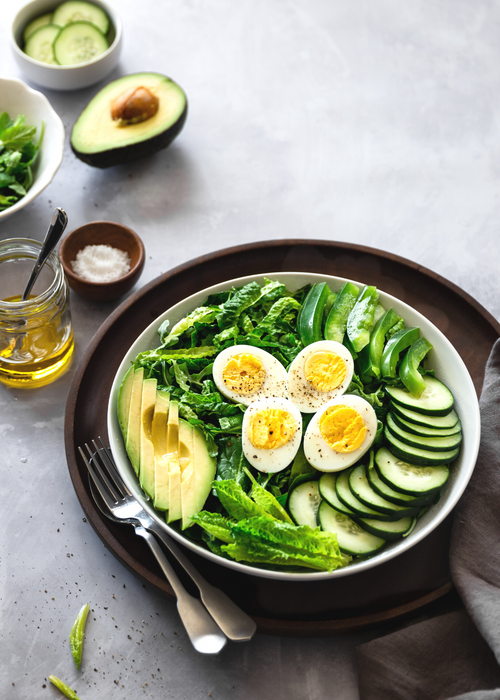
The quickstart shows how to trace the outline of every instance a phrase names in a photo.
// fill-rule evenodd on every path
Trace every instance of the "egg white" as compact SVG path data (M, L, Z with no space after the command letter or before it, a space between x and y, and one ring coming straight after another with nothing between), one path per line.
M308 462L319 471L328 472L334 472L342 470L352 465L361 458L373 443L377 429L377 418L373 407L363 398L353 395L343 395L329 401L313 416L306 430L304 437L304 453ZM319 422L323 414L329 407L335 405L347 405L357 411L363 418L367 431L364 439L359 448L347 453L337 452L325 441L320 432Z
M215 359L212 372L215 384L221 393L231 401L247 406L255 400L265 397L286 397L287 373L283 365L272 355L261 348L248 345L235 345L227 348L220 352ZM263 384L252 393L241 394L226 386L223 375L224 368L230 359L235 356L243 353L255 356L261 361L266 374Z
M354 369L354 362L351 354L345 346L335 341L321 340L306 346L295 358L291 364L288 373L287 397L304 413L314 413L330 400L344 393L351 382ZM343 359L346 367L346 377L338 387L327 391L318 391L305 377L305 364L309 357L315 353L323 351L331 352Z
M282 471L292 462L300 446L302 437L302 417L298 408L285 398L279 397L270 397L254 401L246 410L243 418L242 431L242 446L244 455L253 467L262 472L271 473ZM270 449L255 447L250 440L248 430L252 415L261 410L273 408L281 409L290 413L295 420L297 426L295 432L288 442L279 447Z

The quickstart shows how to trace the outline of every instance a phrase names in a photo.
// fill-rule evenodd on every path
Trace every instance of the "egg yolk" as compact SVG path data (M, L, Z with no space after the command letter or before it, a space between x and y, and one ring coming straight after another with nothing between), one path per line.
M348 453L353 451L360 447L366 435L367 431L363 418L356 410L349 406L343 405L335 405L330 407L324 412L319 421L320 434L328 445L336 452L344 453Z
M226 387L237 394L246 395L251 394L258 390L264 382L266 374L262 361L256 356L246 353L241 353L233 356L226 364L222 372L223 381Z
M317 391L324 392L330 391L340 386L345 379L347 374L347 367L344 359L338 355L329 351L318 351L310 355L306 360L304 364L304 375L306 379Z
M287 411L279 408L265 408L253 412L249 420L248 427L248 436L253 446L257 448L266 449L276 449L286 444L292 438L296 431L297 425L295 418Z

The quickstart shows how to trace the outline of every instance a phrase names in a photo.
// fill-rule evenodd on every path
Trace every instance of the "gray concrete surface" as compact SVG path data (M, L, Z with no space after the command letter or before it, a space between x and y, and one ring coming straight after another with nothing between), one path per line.
M100 85L69 94L43 90L63 120L67 133L63 165L52 183L33 204L0 224L0 239L18 235L42 239L53 206L64 206L72 228L94 219L120 220L142 235L148 258L140 284L189 259L233 244L280 238L315 238L359 243L395 253L427 266L460 286L500 320L498 265L500 242L500 163L499 156L500 2L482 0L417 0L411 4L390 0L268 0L163 2L114 0L124 24L124 50L118 67L109 79L144 70L160 71L174 78L186 91L191 105L185 130L169 150L129 166L98 171L77 160L69 149L69 134L76 117ZM357 700L355 645L384 630L339 638L302 640L258 635L250 644L230 645L216 658L203 658L191 649L172 604L134 578L105 549L85 519L68 476L63 443L64 408L72 374L90 339L116 305L91 303L72 294L71 302L77 346L73 369L52 385L29 393L0 387L0 525L0 697L10 700L61 697L46 679L50 673L66 680L83 700L148 697L184 700L322 699ZM67 635L82 603L91 604L82 669L79 673L72 663ZM0 74L23 79L10 53L6 1L0 31ZM24 3L12 0L7 9L13 13Z

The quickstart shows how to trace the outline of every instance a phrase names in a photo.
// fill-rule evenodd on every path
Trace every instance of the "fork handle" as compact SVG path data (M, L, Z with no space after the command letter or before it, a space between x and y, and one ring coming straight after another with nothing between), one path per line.
M227 642L226 637L203 606L200 600L190 595L183 586L173 568L158 544L154 536L139 525L135 530L137 534L145 539L156 558L165 576L172 587L177 599L177 605L178 611L187 633L195 649L201 653L214 654L219 652Z
M220 627L231 641L249 641L255 633L257 626L253 619L239 607L221 590L208 583L170 537L153 521L150 525L149 522L145 527L157 535L185 570L199 589L201 598L205 606Z

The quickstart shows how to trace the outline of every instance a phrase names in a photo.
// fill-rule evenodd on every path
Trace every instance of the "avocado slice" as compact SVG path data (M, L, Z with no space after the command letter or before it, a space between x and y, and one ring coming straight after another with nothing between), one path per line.
M154 499L154 488L155 484L154 475L154 447L152 439L152 427L156 398L156 393L157 379L149 378L143 381L142 388L141 415L140 452L139 481L142 488L147 495Z
M155 477L154 504L155 508L162 510L168 510L169 469L168 460L166 459L167 451L167 431L169 407L170 400L167 392L157 390L154 414L152 425L152 437L154 448L154 473Z
M73 126L70 143L74 154L81 160L94 167L105 168L129 162L152 154L169 146L183 128L187 115L187 98L181 87L169 78L157 73L142 72L125 76L108 84L97 93L84 109Z
M117 409L117 415L120 428L125 442L127 436L129 416L131 397L134 380L134 368L130 367L123 379L118 392Z
M140 445L142 389L144 371L142 367L133 371L129 410L125 440L125 446L130 461L137 475L139 475L140 461Z
M181 470L182 526L183 531L192 524L191 517L202 509L209 494L216 471L216 460L209 454L205 437L200 429L181 420L179 427L180 458Z
M179 457L179 429L178 402L174 400L170 402L168 419L167 440L167 455L169 475L169 486L168 501L169 507L168 511L167 522L172 522L180 519L182 514L181 495L181 475Z
M179 424L179 460L181 472L181 496L182 530L191 525L190 516L194 513L193 508L193 503L195 491L195 477L193 431L193 426L186 421L180 419Z

